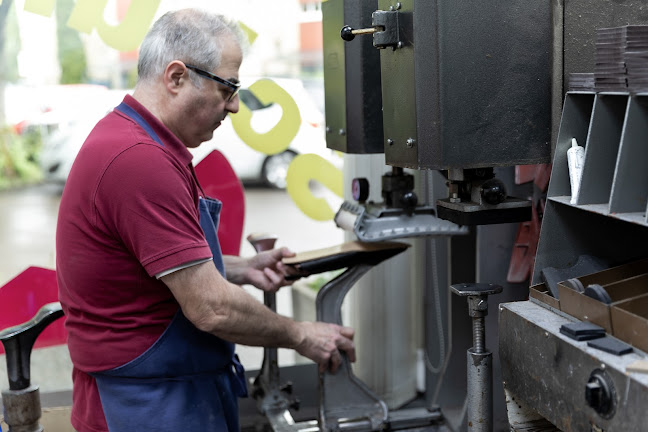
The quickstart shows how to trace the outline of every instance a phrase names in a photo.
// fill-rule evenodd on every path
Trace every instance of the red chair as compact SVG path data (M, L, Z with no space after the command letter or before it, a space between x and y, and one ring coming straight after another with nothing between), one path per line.
M58 301L56 274L54 270L31 266L0 288L0 304L6 305L0 316L0 329L4 329L24 323L31 320L41 307L45 304ZM37 348L63 344L67 343L67 334L64 327L64 320L57 320L48 326L37 338L33 348ZM0 343L0 353L4 353L4 347Z
M218 229L218 236L223 254L228 255L239 255L242 241L245 215L245 200L243 187L230 164L223 154L217 150L213 150L210 154L198 163L195 168L196 175L204 191L209 197L219 199L223 204L223 209L221 213Z

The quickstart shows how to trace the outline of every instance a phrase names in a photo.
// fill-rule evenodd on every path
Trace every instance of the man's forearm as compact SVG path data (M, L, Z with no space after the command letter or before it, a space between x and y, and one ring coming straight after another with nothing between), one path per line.
M209 262L178 271L162 278L177 299L186 317L198 328L235 343L256 346L272 346L294 348L302 342L303 336L299 324L288 318L276 314L239 287L228 282L220 275L211 262Z
M245 270L247 266L248 259L237 256L224 255L223 259L226 271L227 280L232 283L238 285L242 285L246 283L245 276Z

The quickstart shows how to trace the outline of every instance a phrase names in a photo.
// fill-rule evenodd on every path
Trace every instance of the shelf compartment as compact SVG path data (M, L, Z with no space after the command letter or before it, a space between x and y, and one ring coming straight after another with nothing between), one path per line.
M546 267L567 268L575 265L580 255L587 254L595 256L608 262L612 265L618 265L647 257L646 244L648 244L648 231L646 223L630 224L622 218L604 214L604 205L592 205L578 206L569 204L569 196L548 198L543 218L532 280L532 284L541 283L540 271Z
M646 212L610 213L608 204L600 204L576 205L570 204L570 196L556 196L548 199L551 201L581 209L581 210L599 214L624 221L644 226L648 226L648 221L646 221Z
M633 218L642 218L644 223L648 223L647 215L648 199L648 95L639 95L631 98L628 108L623 132L621 140L610 201L610 214L631 213Z
M571 192L567 159L567 151L571 146L572 138L576 138L578 142L581 146L585 147L592 114L595 97L595 93L581 92L569 92L566 96L558 135L555 149L552 170L548 192L548 196L571 196Z
M623 128L630 99L629 94L598 93L595 99L585 150L585 158L579 192L576 202L577 205L598 204L609 204Z

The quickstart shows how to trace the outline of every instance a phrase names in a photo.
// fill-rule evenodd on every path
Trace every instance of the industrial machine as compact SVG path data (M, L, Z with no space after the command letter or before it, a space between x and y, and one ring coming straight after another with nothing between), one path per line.
M322 396L329 390L325 377L297 391L301 377L288 370L280 371L295 380L295 393L321 395L309 401L315 409L309 422L271 422L275 430L398 430L398 429L509 431L508 430L614 431L643 430L648 419L644 410L647 378L627 375L626 366L647 357L635 342L633 357L617 357L566 337L559 329L591 320L587 315L569 315L561 307L562 300L537 287L548 281L549 270L573 269L568 278L575 287L588 272L575 264L582 255L593 255L608 267L644 258L648 205L646 99L640 88L629 86L631 76L612 38L628 30L596 31L648 23L648 10L640 1L577 0L568 2L505 1L329 0L323 3L326 134L328 147L353 155L384 154L386 164L380 185L382 201L368 200L370 183L365 178L352 179L352 193L336 215L336 223L366 245L395 239L424 239L426 389L413 404L423 411L407 411L408 407L385 410L378 398L371 404L376 409L331 419L323 408L335 402ZM505 278L517 223L537 218L536 207L545 208L533 274L527 283L508 283ZM537 190L519 190L517 195L512 180L513 167L554 163L546 202ZM567 151L574 139L586 148L580 193L574 204L567 171ZM593 71L592 80L569 92L570 78ZM634 59L645 58L648 45L634 45ZM492 360L483 338L495 347ZM439 365L430 365L429 358L440 359ZM487 302L485 295L502 292Z
M641 364L647 361L648 320L641 308L648 292L648 261L632 265L633 275L618 267L647 257L648 225L648 94L641 94L648 66L632 76L618 51L618 36L628 38L628 30L598 31L648 23L646 2L631 0L510 1L404 0L328 0L322 3L327 147L355 155L385 154L385 165L380 186L382 201L369 200L370 182L364 178L348 179L353 193L336 214L336 223L356 238L338 250L291 263L307 274L346 267L346 271L323 287L317 299L318 320L340 322L340 308L344 297L364 273L408 248L397 240L422 240L424 300L425 390L405 406L388 407L382 397L356 376L347 360L338 374L320 373L311 365L278 368L276 351L266 350L262 370L248 372L254 398L240 403L243 430L312 431L428 430L433 431L646 431L648 375L642 375ZM537 191L514 187L514 166L553 164L534 269L528 282L508 283L506 277L517 224L537 217L535 202L544 201ZM623 326L611 322L617 312L641 329L624 337L627 346L615 354L593 347L582 337L595 335L621 342ZM570 186L567 153L574 139L586 149L578 197ZM617 305L610 285L631 279L638 306ZM596 280L600 268L582 268L582 256L591 256L611 272ZM570 77L595 71L594 79L569 92ZM631 49L635 59L648 59L648 44L640 42ZM591 302L604 314L594 316L580 307ZM273 296L266 296L266 305L273 307Z

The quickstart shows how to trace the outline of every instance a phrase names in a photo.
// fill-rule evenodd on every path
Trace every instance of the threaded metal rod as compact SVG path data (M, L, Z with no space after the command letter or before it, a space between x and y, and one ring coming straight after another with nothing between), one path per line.
M474 353L480 354L485 352L485 330L484 317L472 317L473 331L473 349Z

